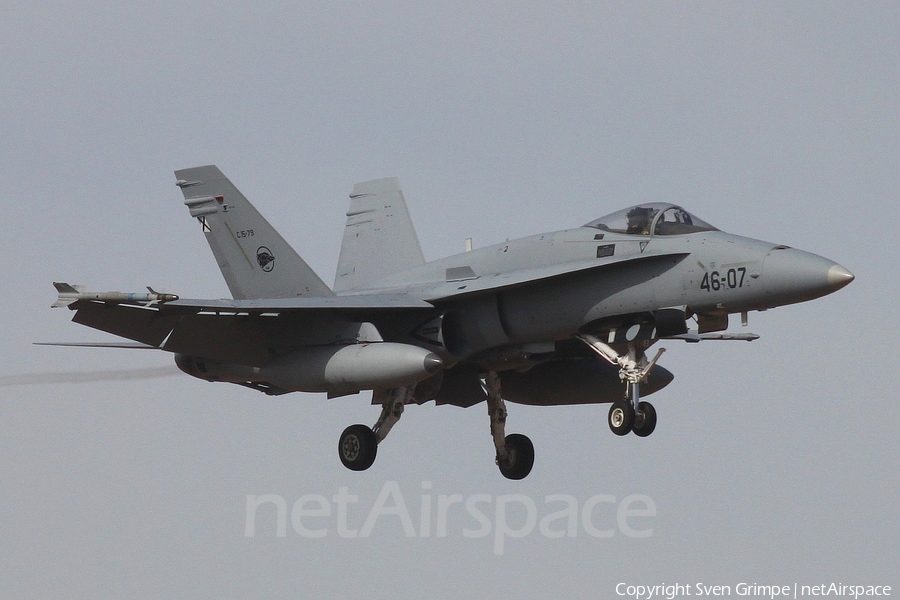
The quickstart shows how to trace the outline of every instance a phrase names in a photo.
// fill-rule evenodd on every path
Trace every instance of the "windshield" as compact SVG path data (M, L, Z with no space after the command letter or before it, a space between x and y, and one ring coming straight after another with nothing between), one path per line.
M634 235L650 235L652 230L653 235L675 235L692 233L704 231L717 231L714 227L677 206L665 203L647 203L621 210L586 224L585 226L612 232Z

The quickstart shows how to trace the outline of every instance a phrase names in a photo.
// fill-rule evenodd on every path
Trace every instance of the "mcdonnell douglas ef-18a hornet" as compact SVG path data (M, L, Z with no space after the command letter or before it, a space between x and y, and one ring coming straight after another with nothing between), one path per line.
M855 279L850 271L826 258L789 247L725 233L676 205L652 201L619 211L580 227L525 237L426 263L397 178L374 180L354 185L333 288L325 283L214 165L175 171L190 216L196 218L234 298L193 300L162 293L85 292L79 287L57 282L57 303L75 311L74 322L132 340L124 343L75 345L152 348L174 353L177 366L188 374L207 381L234 383L272 395L294 392L325 392L330 399L372 389L372 404L382 406L375 426L351 425L339 437L338 454L345 467L361 472L372 465L379 445L400 418L406 405L428 402L467 407L486 401L497 464L504 477L521 480L532 470L535 449L527 436L506 433L506 401L532 405L611 403L607 422L615 435L649 436L657 424L656 410L642 398L668 385L674 376L657 363L663 348L648 359L648 349L659 340L754 340L755 334L726 334L730 314L740 314L745 325L748 313L811 300L838 290Z

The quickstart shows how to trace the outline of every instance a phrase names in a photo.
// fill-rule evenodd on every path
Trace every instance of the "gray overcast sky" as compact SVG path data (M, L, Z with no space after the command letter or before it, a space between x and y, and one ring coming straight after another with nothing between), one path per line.
M371 597L615 597L616 583L892 584L896 595L900 530L896 322L900 111L900 5L894 2L692 3L165 3L51 3L9 1L0 6L0 198L4 210L0 390L0 597L278 597L356 595ZM159 374L172 360L162 353L35 347L38 340L107 340L101 334L70 323L68 310L51 311L54 280L135 292L149 285L189 297L221 297L228 294L199 229L186 212L171 171L212 162L218 165L329 283L333 279L349 192L356 181L398 175L428 258L459 252L467 236L484 245L528 234L576 226L625 206L649 200L676 202L724 230L802 248L837 260L858 276L851 286L819 301L751 315L750 330L763 336L755 343L669 345L662 364L677 375L673 384L654 397L660 424L651 439L615 438L606 427L606 407L510 408L509 431L527 432L537 447L534 471L522 482L507 481L495 470L485 408L410 407L366 473L350 473L336 459L336 436L349 424L376 420L367 395L337 400L299 393L272 399L239 387ZM578 524L575 537L548 538L537 529L496 553L495 537L465 537L479 523L458 505L449 512L446 537L406 537L399 516L383 516L368 538L341 538L336 516L308 520L328 529L324 539L276 535L273 508L260 508L254 537L245 536L246 496L276 494L290 506L307 493L331 499L344 487L360 501L350 506L348 525L359 530L380 493L396 482L418 528L421 505L442 495L491 496L481 507L496 527L496 497L521 493L535 502L539 519L562 506L544 504L547 494L568 494L582 507L599 494L647 496L657 515L632 520L651 537L629 538L617 527L615 504L597 504L593 523L616 534L599 540ZM35 384L30 373L132 371L142 379ZM524 505L509 504L511 528L525 523Z

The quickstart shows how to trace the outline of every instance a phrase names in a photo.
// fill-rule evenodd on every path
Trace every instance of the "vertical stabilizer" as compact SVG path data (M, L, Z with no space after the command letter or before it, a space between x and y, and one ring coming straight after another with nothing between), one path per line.
M197 218L234 299L285 298L311 296L334 296L328 287L296 252L222 173L215 165L176 170L177 185L181 188L192 217Z
M423 264L425 260L397 178L386 178L356 184L352 192L334 286L335 292L360 288L391 274Z

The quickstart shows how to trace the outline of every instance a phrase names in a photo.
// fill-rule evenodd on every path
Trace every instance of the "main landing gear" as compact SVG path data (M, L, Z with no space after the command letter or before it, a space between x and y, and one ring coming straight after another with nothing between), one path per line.
M611 363L620 367L619 377L626 385L625 399L613 403L608 414L608 423L611 430L615 435L624 436L631 432L640 437L647 437L655 430L657 419L655 408L651 404L640 399L640 384L646 380L649 373L665 350L660 348L652 360L648 362L643 348L635 342L628 342L628 354L620 355L611 347L593 336L585 334L579 337L599 355Z
M496 462L502 475L508 479L517 480L525 478L531 471L534 461L534 448L532 442L527 436L520 434L505 435L505 426L507 414L505 403L501 395L499 375L494 371L490 371L486 374L484 382L487 398L488 411L490 418L490 428L496 451Z
M338 448L339 457L346 468L355 471L362 471L368 469L373 463L376 457L378 444L386 437L392 427L400 418L406 404L412 401L414 386L408 386L384 391L377 391L373 393L382 395L382 412L377 422L372 428L361 424L351 425L344 430L339 439Z
M376 457L378 444L386 437L393 426L401 417L405 405L413 401L414 385L385 391L375 391L375 395L381 395L382 413L373 428L360 424L352 425L346 428L339 438L338 451L342 463L350 470L361 471L368 469L373 463ZM518 480L523 479L531 472L534 461L534 448L530 438L521 434L506 435L505 428L507 412L500 388L500 379L496 372L492 371L485 375L484 380L490 423L490 428L496 451L496 462L501 472L507 479Z
M626 354L621 355L609 345L586 333L579 338L602 357L620 368L619 377L626 385L625 398L612 403L608 415L608 424L614 434L622 436L632 433L640 437L647 437L655 430L657 419L656 411L650 403L641 400L640 388L665 349L660 349L650 362L643 351L650 345L645 342L628 342ZM378 444L383 440L402 415L405 405L414 402L414 385L375 392L375 399L381 399L382 411L374 427L358 424L346 428L339 438L338 450L341 461L349 470L360 471L368 469L376 458ZM495 461L503 477L514 480L524 479L531 471L534 463L534 448L530 438L521 434L505 434L507 411L501 392L500 377L496 371L489 371L483 377L483 387L486 394L491 434L496 452Z

